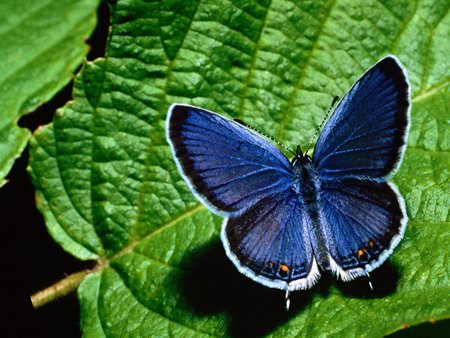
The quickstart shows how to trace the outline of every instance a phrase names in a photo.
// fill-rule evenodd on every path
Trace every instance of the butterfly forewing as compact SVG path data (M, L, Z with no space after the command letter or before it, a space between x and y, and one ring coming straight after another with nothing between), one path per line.
M179 168L197 197L214 211L220 214L239 214L254 205L264 197L286 190L291 186L292 178L290 163L284 155L277 148L267 141L239 124L213 113L196 107L185 105L173 105L169 111L169 115L167 123L167 134L168 140L171 145Z
M324 127L314 150L313 160L316 168L322 180L327 180L347 178L364 178L377 179L389 175L399 162L405 146L409 123L409 109L410 105L409 86L406 74L396 57L388 56L377 63L363 75L343 98Z

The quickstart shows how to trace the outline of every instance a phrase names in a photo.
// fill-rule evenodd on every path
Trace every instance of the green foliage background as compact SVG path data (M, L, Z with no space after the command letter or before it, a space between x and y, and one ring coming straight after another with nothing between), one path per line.
M74 70L79 66L86 54L88 45L83 41L88 38L95 26L95 12L98 0L63 0L59 1L49 0L34 1L30 0L1 0L0 5L0 133L0 187L5 183L4 178L11 168L15 160L23 150L29 140L30 134L28 130L18 127L17 122L21 116L31 112L37 107L52 98L54 94L71 80Z
M86 64L75 83L74 100L58 111L52 124L41 129L32 139L30 172L37 190L38 202L51 234L64 249L81 259L98 260L97 270L84 279L78 290L84 335L93 337L266 335L279 337L332 335L345 336L381 336L409 325L449 317L449 272L450 130L449 125L450 95L449 54L450 18L448 1L259 1L157 1L123 0L112 6L112 29L105 58ZM410 137L403 164L393 179L406 199L409 222L405 237L388 263L373 274L375 293L367 292L364 280L345 285L326 278L313 290L295 293L292 311L284 313L282 293L258 285L239 275L227 260L218 240L221 220L211 214L195 200L177 171L165 139L164 128L167 109L172 102L192 103L231 117L238 117L292 147L298 144L305 146L321 120L334 95L343 95L355 80L378 59L389 53L398 55L408 71L412 87L413 102Z

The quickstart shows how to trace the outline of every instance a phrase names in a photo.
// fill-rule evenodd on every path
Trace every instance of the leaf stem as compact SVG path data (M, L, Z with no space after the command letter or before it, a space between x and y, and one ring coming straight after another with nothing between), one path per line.
M73 292L77 289L81 282L87 275L93 271L92 269L88 269L83 271L77 272L67 276L61 280L46 288L36 293L31 296L31 301L34 308L37 309L57 299L67 295Z

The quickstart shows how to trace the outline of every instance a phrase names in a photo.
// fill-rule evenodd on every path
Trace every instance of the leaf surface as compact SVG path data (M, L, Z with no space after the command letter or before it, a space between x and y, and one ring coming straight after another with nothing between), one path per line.
M82 328L85 335L98 337L153 336L247 336L270 335L275 337L346 336L380 336L399 330L404 326L448 317L449 271L450 132L448 115L450 111L449 44L450 14L448 1L394 2L370 1L359 4L344 0L309 2L280 1L242 2L167 1L155 2L124 0L112 7L112 28L106 58L86 65L75 83L74 101L61 110L52 124L39 131L32 141L31 173L36 186L39 203L51 234L64 249L81 259L99 260L101 269L87 277L79 287ZM403 240L387 263L372 274L375 291L370 293L364 278L344 285L326 277L312 290L293 294L291 312L284 312L283 293L259 285L240 275L225 256L218 237L221 221L196 201L178 172L165 139L164 129L167 109L174 102L189 103L241 119L292 147L307 144L335 94L343 95L364 71L389 52L398 55L408 71L412 87L412 126L403 164L393 179L405 198L410 221Z
M85 42L94 28L96 20L96 8L98 4L98 0L43 0L39 1L23 0L19 1L11 0L2 0L0 4L0 113L2 117L0 121L0 186L4 183L4 179L14 162L27 144L30 134L27 130L19 127L17 122L21 116L31 112L37 107L52 98L56 92L66 85L73 76L74 70L79 66L86 54L88 47Z

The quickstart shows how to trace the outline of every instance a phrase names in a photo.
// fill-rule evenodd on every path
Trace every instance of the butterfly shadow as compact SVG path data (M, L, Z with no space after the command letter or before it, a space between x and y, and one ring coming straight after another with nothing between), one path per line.
M260 337L270 332L303 310L311 302L312 290L295 292L290 295L290 311L285 310L285 292L281 290L271 289L257 283L242 275L227 258L220 240L215 240L207 245L187 255L182 263L186 270L181 276L178 283L180 293L187 304L197 315L206 315L224 311L230 315L229 334L234 337Z
M182 264L184 273L177 276L179 292L187 305L196 315L203 316L226 311L230 316L229 335L235 337L260 337L270 332L301 312L309 305L313 294L318 293L326 298L333 284L347 297L368 299L373 298L381 298L392 294L396 289L400 275L397 268L391 263L387 262L370 274L373 290L369 286L369 280L365 277L358 278L350 282L337 281L330 273L322 271L320 282L312 289L293 292L290 296L290 311L285 311L285 293L281 290L271 289L255 282L238 272L235 267L226 256L221 241L217 239L185 255Z

